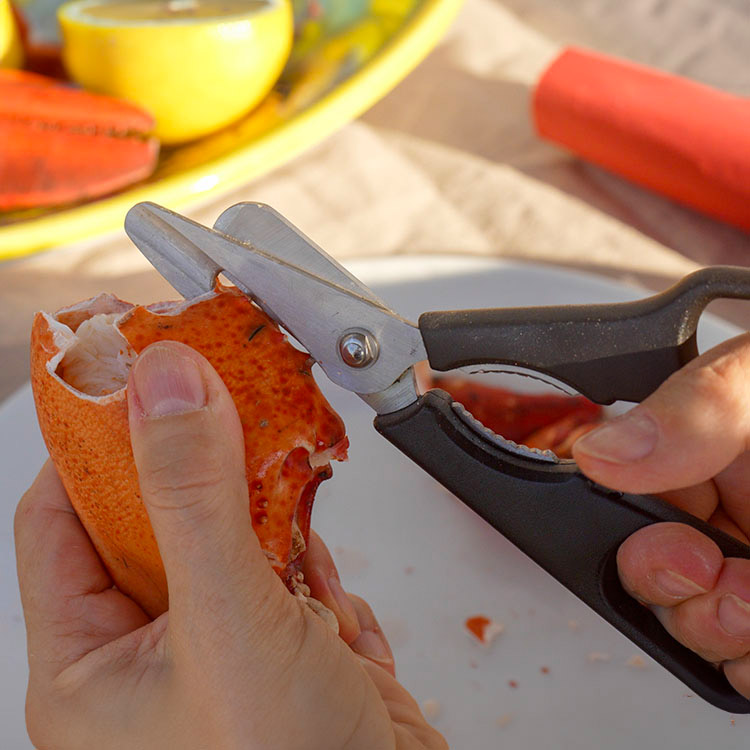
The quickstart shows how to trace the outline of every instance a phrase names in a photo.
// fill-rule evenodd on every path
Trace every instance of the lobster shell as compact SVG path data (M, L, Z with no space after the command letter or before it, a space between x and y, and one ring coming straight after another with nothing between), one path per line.
M136 354L156 340L182 341L204 355L217 371L234 399L243 425L250 512L256 534L271 565L293 592L299 589L301 564L309 534L312 504L319 482L331 476L330 459L345 460L348 443L343 423L324 398L311 375L310 356L292 347L270 318L234 288L218 288L215 292L185 303L164 303L148 307L134 306L106 294L52 314L38 313L33 324L31 346L31 380L41 432L74 508L117 587L136 601L153 618L168 609L167 583L157 544L142 500L130 442L125 386L96 397L80 391L62 379L65 353L75 341L77 327L97 313L116 314L116 326L123 338L123 349Z

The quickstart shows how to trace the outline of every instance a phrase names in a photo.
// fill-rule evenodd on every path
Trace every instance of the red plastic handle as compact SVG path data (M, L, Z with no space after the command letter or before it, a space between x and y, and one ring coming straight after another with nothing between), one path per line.
M585 159L694 208L746 230L750 230L750 100L719 91L683 78L629 62L581 49L568 48L557 57L540 78L533 97L533 114L539 134L568 148Z

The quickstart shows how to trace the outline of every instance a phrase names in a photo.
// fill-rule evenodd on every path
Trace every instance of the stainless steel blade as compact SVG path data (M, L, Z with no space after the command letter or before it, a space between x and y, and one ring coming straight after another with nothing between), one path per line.
M181 273L168 270L164 275L169 281L178 276L184 287L195 288L199 294L205 293L208 268L221 270L306 348L332 381L347 389L360 394L376 393L388 389L412 364L427 358L420 332L416 326L374 301L284 260L270 255L250 244L208 228L154 204L140 204L140 210L130 222L140 248L142 242L158 262L157 269L174 264ZM379 355L369 366L359 368L346 365L339 352L339 340L351 330L368 332L378 341ZM196 258L196 253L205 254L212 264ZM281 248L279 255L293 256ZM303 252L317 252L313 246ZM352 276L353 284L360 283Z
M212 291L221 268L200 249L163 219L161 213L164 209L152 203L144 202L135 205L128 212L125 219L125 231L136 246L160 273L182 296L188 299Z
M386 309L387 305L368 288L283 216L270 206L261 203L243 202L234 205L224 211L214 224L214 228L225 234L247 243L271 256L275 257L369 300Z

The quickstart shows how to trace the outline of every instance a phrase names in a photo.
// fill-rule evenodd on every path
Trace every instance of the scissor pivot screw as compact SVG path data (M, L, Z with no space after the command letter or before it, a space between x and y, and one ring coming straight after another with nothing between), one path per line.
M355 368L363 368L375 361L378 356L378 345L376 340L370 333L359 331L351 331L342 335L339 341L339 352L344 362L349 366Z

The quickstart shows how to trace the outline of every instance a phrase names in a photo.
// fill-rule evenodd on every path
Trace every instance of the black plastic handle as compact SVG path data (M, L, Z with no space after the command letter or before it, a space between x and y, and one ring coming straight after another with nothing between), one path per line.
M708 524L656 498L618 493L601 487L584 477L573 463L560 463L513 452L491 433L482 431L455 407L449 394L434 389L403 410L375 418L376 429L559 581L699 695L717 707L733 713L750 713L750 702L735 691L719 670L673 639L652 613L625 592L618 579L615 555L621 543L638 528L660 521L687 523L711 537L728 557L750 558L750 548Z
M635 302L594 305L580 305L432 312L420 315L419 324L431 367L443 371L473 364L506 364L524 367L548 374L568 384L597 403L608 404L616 400L641 401L651 393L671 374L697 355L696 331L700 315L710 301L720 298L750 298L750 268L713 266L692 273L664 292Z

